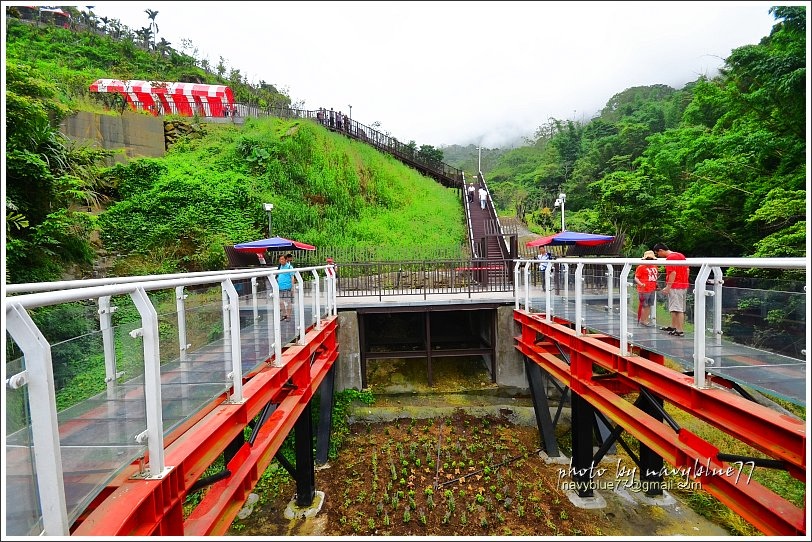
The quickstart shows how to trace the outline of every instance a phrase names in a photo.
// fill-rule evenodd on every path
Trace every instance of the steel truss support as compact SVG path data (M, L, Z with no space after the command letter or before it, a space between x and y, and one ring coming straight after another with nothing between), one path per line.
M644 350L636 355L620 355L618 339L601 334L578 334L565 323L542 319L544 315L534 315L521 310L514 310L514 320L521 325L521 334L516 338L518 351L573 391L573 411L580 408L575 405L577 395L670 465L670 471L685 480L699 482L702 488L767 535L806 535L805 512L749 477L749 468L745 465L725 462L715 446L687 430L665 423L654 405L651 410L628 402L623 395L641 388L760 451L781 464L795 479L806 480L806 438L804 421L796 420L722 389L696 387L691 377L665 367L660 356ZM611 378L599 378L594 373L597 366ZM562 360L558 347L569 357L569 364ZM650 457L646 461L653 465L655 460Z
M533 404L537 425L543 446L548 456L553 457L559 457L560 455L555 435L555 426L551 417L549 403L545 389L542 383L543 377L543 372L540 366L525 358L525 367Z
M79 536L201 536L225 534L261 475L270 464L337 358L337 316L332 316L322 321L323 326L310 328L301 344L292 345L285 350L281 360L275 360L245 382L242 390L244 401L238 404L225 403L222 395L196 423L166 436L165 458L167 463L176 466L161 480L139 480L129 478L139 469L136 463L126 470L112 484L106 497L102 499L75 524L71 534ZM211 484L203 499L187 518L183 518L183 502L190 490L216 458L227 450L234 455L225 467L232 475ZM244 430L271 403L276 408L268 408L266 422L255 425L249 442L245 442L237 449L236 444Z

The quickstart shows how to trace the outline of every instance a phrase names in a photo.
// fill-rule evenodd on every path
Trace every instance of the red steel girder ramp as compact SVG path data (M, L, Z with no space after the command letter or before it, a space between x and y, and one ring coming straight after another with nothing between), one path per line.
M683 475L701 483L701 487L767 535L806 535L806 512L748 477L749 468L720 460L715 446L684 428L676 429L652 417L619 394L642 388L780 462L790 475L801 481L806 481L806 431L804 422L787 416L725 390L712 388L700 389L694 386L693 378L665 367L659 355L644 350L636 355L621 356L617 338L601 334L577 334L570 322L559 320L547 321L543 316L516 309L513 319L521 325L521 334L515 338L517 350L584 399L673 466L668 472ZM596 378L595 371L598 367L611 376ZM569 360L569 365L560 357L562 352Z
M77 536L195 536L224 535L261 475L267 468L337 358L337 316L332 316L307 332L303 345L291 345L283 352L281 367L266 366L245 382L243 388L244 402L237 404L212 404L208 413L184 432L169 435L165 452L166 464L174 468L161 480L143 480L131 477L138 472L138 465L133 465L99 496L88 511L78 520L71 534ZM278 407L259 430L252 446L245 442L226 467L231 472L230 476L209 486L202 500L187 518L183 519L183 503L189 490L211 464L262 410L270 402L278 403Z

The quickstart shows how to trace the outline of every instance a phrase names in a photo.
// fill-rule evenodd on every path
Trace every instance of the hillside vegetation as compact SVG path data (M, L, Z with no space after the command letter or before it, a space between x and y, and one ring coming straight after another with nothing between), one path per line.
M161 271L218 269L224 265L223 245L267 237L267 219L262 202L273 202L272 233L319 246L387 246L418 247L459 246L464 237L461 203L455 190L448 189L370 147L334 133L309 120L249 119L241 129L228 125L209 125L207 137L187 140L175 145L164 159L143 159L111 168L106 177L118 188L117 201L98 219L104 246L119 253L119 266L134 265L141 261L160 262ZM149 270L130 267L118 271L128 274Z
M6 121L6 260L7 282L53 280L73 265L88 270L97 253L90 241L97 236L116 257L116 273L209 269L224 265L222 245L263 237L267 221L261 203L273 202L274 233L319 245L391 245L433 248L461 243L465 232L456 195L368 148L305 122L251 121L241 129L209 126L203 139L182 141L162 160L142 160L107 170L100 165L107 151L77 148L55 129L61 119L78 109L103 111L110 97L91 96L86 88L99 77L229 83L261 105L286 105L291 100L264 82L259 89L246 85L238 70L213 74L191 56L126 35L119 39L93 32L32 25L11 18L7 20ZM483 170L500 214L517 215L539 234L558 231L559 217L551 205L561 191L567 194L566 228L599 233L625 233L625 253L636 256L659 240L690 256L804 256L806 252L806 6L771 7L776 23L768 37L732 51L719 78L702 78L678 90L660 84L626 89L612 96L600 114L586 123L548 119L524 146L509 150L483 149ZM470 171L475 165L471 146L446 149L447 160Z
M688 256L751 256L770 257L805 256L807 183L806 120L806 49L806 6L784 6L769 9L777 20L770 34L756 44L739 46L726 60L721 75L713 79L702 78L678 90L662 85L634 87L616 93L596 117L584 123L551 119L538 127L532 144L505 152L493 162L483 160L483 168L498 209L523 219L540 234L559 230L560 218L552 203L562 191L566 196L566 229L604 233L625 232L627 254L637 256L659 240Z
M332 133L310 121L248 120L243 126L206 124L199 139L187 138L173 145L165 158L137 160L107 169L101 163L109 151L78 147L57 131L59 121L77 110L103 111L111 97L91 95L86 88L99 77L216 82L187 55L145 50L130 40L7 19L7 115L6 282L30 282L57 279L68 270L77 275L88 274L100 248L114 256L113 273L122 275L217 269L226 265L222 246L266 237L268 221L262 203L273 202L273 233L320 246L392 246L402 248L460 248L465 234L459 195L372 148ZM287 105L280 94L266 103Z

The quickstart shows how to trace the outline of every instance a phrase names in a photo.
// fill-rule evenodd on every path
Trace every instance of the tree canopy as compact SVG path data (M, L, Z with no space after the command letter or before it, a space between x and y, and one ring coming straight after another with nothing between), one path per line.
M626 233L626 251L635 254L660 240L691 256L804 256L805 248L807 181L806 158L806 7L784 6L769 9L777 20L770 34L757 43L733 50L717 78L701 78L679 90L662 85L629 88L611 97L599 115L585 123L552 119L540 126L531 145L504 153L487 175L497 202L505 212L519 211L542 234L555 227L548 219L551 203L560 191L567 194L567 226L601 233L617 231ZM499 194L515 194L520 186L527 197L520 208L518 200Z

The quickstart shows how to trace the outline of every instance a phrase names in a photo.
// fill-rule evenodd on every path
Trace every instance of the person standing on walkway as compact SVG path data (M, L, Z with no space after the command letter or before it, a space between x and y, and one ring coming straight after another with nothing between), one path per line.
M281 321L289 320L291 314L293 277L293 273L279 273L276 277L280 293L280 303ZM285 255L280 254L279 259L279 270L288 269L293 269L292 265Z
M546 289L545 285L546 281L546 270L548 266L547 262L553 259L552 254L548 251L546 246L541 246L539 249L539 253L536 257L539 261L539 268L541 280L542 290Z
M661 291L668 296L668 306L671 317L671 325L660 329L667 332L671 335L680 337L684 336L684 324L687 290L689 283L689 270L687 266L665 265L666 285ZM654 245L653 250L658 257L673 261L686 259L683 254L669 249L664 243L658 243Z
M480 204L482 210L486 209L487 199L487 191L483 188L485 187L480 187L478 192L479 196Z
M475 188L473 183L472 182L469 186L468 184L467 193L469 203L473 203L474 199Z
M655 294L659 272L657 265L646 263L637 266L635 271L634 280L637 286L639 303L638 308L637 319L639 324L645 327L651 327L650 318L651 307L654 303ZM649 250L644 253L642 260L657 260L653 251Z

